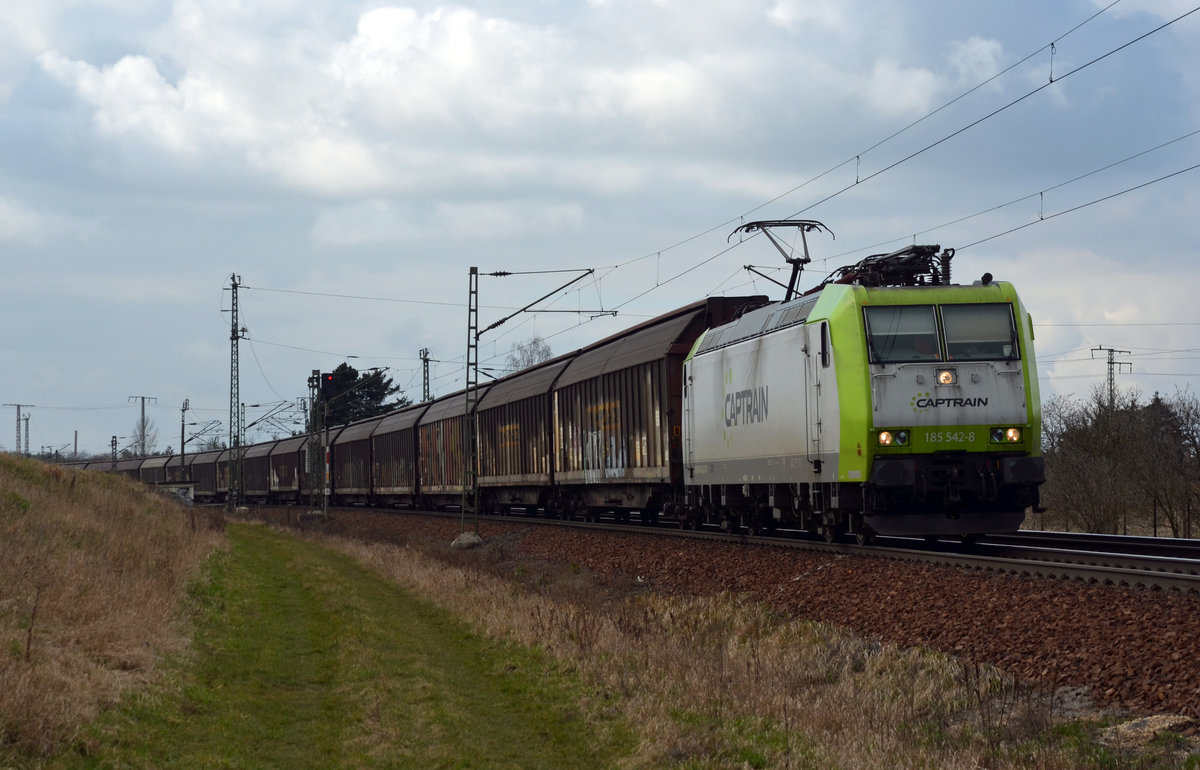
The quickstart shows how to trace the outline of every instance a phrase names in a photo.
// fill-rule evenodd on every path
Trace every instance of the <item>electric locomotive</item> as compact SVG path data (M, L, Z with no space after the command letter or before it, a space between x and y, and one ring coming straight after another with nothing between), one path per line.
M820 533L829 541L846 532L867 543L875 534L964 537L1018 530L1028 508L1036 508L1044 471L1040 447L1041 424L1032 323L1013 286L986 274L969 286L950 284L951 249L915 245L843 268L810 292L793 297L795 280L807 258L793 260L793 274L786 301L752 311L701 336L684 362L685 515L694 521L741 523L752 531L768 530L782 523ZM769 227L798 226L802 233L824 226L805 219L743 226L770 235Z

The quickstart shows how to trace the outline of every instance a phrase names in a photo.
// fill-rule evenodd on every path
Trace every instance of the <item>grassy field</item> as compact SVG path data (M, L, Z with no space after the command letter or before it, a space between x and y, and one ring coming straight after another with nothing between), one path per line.
M94 727L65 766L214 767L560 768L610 766L632 743L619 721L582 714L578 705L585 694L536 652L481 637L445 611L411 596L339 553L263 527L229 525L230 553L217 560L196 599L201 612L193 658L172 675L172 687L135 698Z

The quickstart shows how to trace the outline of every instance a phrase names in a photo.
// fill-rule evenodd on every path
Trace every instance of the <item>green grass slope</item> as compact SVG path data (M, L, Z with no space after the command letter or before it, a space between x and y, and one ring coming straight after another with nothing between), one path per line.
M223 767L556 768L613 766L630 745L620 728L597 731L581 718L569 678L553 676L553 666L534 652L482 638L446 612L408 594L335 551L256 525L229 525L230 552L213 562L209 578L197 595L201 609L193 658L179 669L171 689L136 698L97 725L66 767Z

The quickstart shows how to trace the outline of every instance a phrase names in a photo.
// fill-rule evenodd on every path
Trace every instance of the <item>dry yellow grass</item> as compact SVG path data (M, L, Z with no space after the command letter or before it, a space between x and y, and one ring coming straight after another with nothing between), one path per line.
M159 656L185 648L187 629L180 616L181 601L203 557L222 542L219 519L188 509L124 477L71 470L0 454L0 760L10 748L25 756L55 751L71 739L76 730L130 686L146 680Z
M618 708L641 732L641 745L628 767L956 767L1003 766L1076 767L1078 758L1036 739L1014 753L1013 744L1036 736L1048 727L1049 703L1013 689L1012 682L985 668L966 668L947 656L859 639L832 627L782 618L737 597L693 598L646 595L609 599L567 574L532 592L505 576L447 562L455 556L437 553L435 558L414 548L340 540L333 543L374 570L440 604L492 636L539 647L577 671L596 688L594 709Z

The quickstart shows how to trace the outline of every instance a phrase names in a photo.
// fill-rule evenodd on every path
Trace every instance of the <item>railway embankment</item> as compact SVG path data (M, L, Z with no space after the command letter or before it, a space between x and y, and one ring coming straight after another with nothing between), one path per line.
M467 551L450 548L460 522L361 511L302 521L312 542L262 527L234 524L223 538L203 524L224 520L172 504L124 480L0 462L0 518L6 562L25 566L0 587L0 629L5 633L0 766L190 766L219 763L287 766L427 766L430 759L473 766L555 766L698 767L882 766L996 767L1179 766L1194 756L1194 711L1167 686L1157 708L1066 676L1061 682L989 662L966 629L974 625L994 636L1030 621L1019 605L1043 599L1032 587L1000 582L990 594L951 570L728 544L670 543L651 537L533 527L519 520L482 524L483 546ZM93 707L59 722L58 733L19 733L13 705L30 706L31 681L62 705L66 678L81 687L69 696ZM969 614L932 597L939 592L987 607L1002 608L997 596L1016 595L1007 615ZM104 613L150 631L142 637L101 633ZM101 559L80 564L52 591L52 566L82 558L76 552L95 552ZM45 667L67 660L72 646L99 667L90 673ZM115 594L117 603L77 615L91 593ZM1028 661L1055 672L1084 671L1044 656ZM148 583L167 588L161 601L128 587ZM1041 635L1066 644L1067 621ZM1107 732L1132 716L1143 731ZM164 623L132 623L161 607ZM1081 624L1094 622L1082 598L1075 607ZM835 590L857 586L872 593L838 598ZM1164 621L1144 610L1136 626ZM1193 644L1181 630L1174 644ZM1062 659L1081 659L1079 646Z
M124 476L80 472L0 453L0 767L9 756L36 757L66 744L81 726L128 692L140 689L154 678L158 662L188 648L190 631L184 612L188 588L206 558L223 544L221 516L182 507Z
M1114 718L1118 715L1179 714L1182 732L1194 738L1200 715L1200 625L1200 595L995 573L877 558L863 558L730 543L683 543L650 536L529 526L518 519L511 523L487 521L480 524L494 569L522 573L535 583L549 575L583 571L594 577L593 593L658 593L675 596L706 597L728 594L759 602L784 617L831 624L880 643L932 649L952 655L968 665L993 666L1046 695L1055 710ZM415 544L437 549L451 542L460 528L459 521L340 510L332 526L336 531L365 540Z

